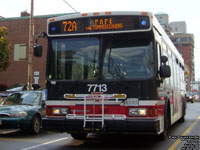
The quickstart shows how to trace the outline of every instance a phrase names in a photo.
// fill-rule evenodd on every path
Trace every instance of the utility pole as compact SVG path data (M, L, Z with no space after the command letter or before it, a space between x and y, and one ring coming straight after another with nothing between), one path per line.
M33 67L32 63L33 65L32 57L33 53L34 37L34 23L33 12L34 4L34 0L31 0L31 9L30 16L29 31L29 48L28 63L28 87L27 87L29 91L32 89L33 73Z

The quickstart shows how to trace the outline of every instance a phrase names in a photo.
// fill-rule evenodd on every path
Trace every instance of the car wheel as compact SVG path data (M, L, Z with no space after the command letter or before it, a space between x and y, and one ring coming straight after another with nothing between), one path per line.
M38 134L40 132L41 124L41 120L39 116L37 115L35 116L34 116L32 121L30 129L31 129L31 133L34 134Z

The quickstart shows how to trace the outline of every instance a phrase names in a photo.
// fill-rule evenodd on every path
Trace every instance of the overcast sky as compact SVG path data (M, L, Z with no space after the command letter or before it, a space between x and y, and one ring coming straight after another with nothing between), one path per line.
M69 4L79 12L83 13L86 12L109 11L149 11L154 13L163 12L169 14L169 22L178 21L186 21L187 27L187 32L194 34L195 40L195 69L197 74L196 79L200 78L200 0L66 0ZM42 15L62 13L68 13L75 12L62 0L34 0L34 15ZM0 16L6 17L19 17L21 12L26 10L30 13L30 4L31 0L0 0Z

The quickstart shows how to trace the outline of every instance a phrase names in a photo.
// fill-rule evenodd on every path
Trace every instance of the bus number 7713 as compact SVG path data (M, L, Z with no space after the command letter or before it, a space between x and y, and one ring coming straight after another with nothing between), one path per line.
M156 135L161 139L165 139L169 127L179 120L184 121L186 106L185 95L186 89L184 75L184 60L175 47L153 14L149 12L101 12L99 13L94 13L74 14L52 18L47 20L47 33L42 33L39 37L47 37L48 41L46 72L46 87L47 91L46 112L46 116L42 121L43 128L50 131L67 132L71 134L74 139L82 139L86 138L88 133L113 133L152 134ZM36 44L34 51L35 56L41 56L43 47Z
M87 84L88 88L88 91L89 93L94 92L107 92L107 85L105 84Z

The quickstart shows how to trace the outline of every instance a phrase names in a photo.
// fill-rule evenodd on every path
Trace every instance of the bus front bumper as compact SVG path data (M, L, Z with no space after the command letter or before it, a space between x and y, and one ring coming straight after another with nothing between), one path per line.
M84 126L84 120L80 119L75 119L55 118L43 118L42 123L43 128L50 131L63 132L73 133L74 132L82 132L89 133L93 132L112 133L122 133L141 134L159 134L160 132L160 120L158 119L135 119L115 120L104 120L103 128L102 126L102 122L86 122L85 128Z

